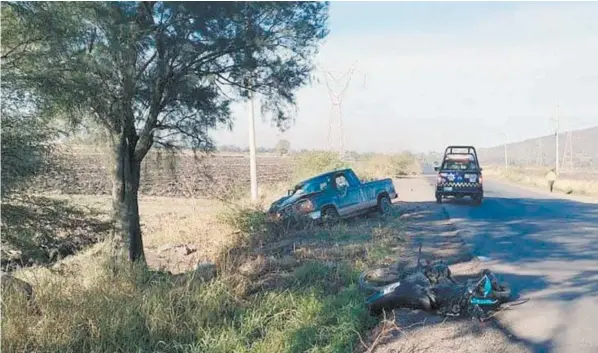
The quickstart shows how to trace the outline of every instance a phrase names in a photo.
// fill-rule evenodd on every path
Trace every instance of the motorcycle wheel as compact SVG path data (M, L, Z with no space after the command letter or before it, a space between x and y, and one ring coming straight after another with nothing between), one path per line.
M498 284L498 288L493 288L492 292L492 296L497 299L501 302L507 302L510 298L512 293L509 285L505 283Z
M389 293L384 294L383 291L379 291L368 297L366 301L372 314L379 315L384 310L391 310L403 307L403 308L420 309L428 311L432 310L434 301L433 294L427 293L426 289L416 284L408 283L402 283Z

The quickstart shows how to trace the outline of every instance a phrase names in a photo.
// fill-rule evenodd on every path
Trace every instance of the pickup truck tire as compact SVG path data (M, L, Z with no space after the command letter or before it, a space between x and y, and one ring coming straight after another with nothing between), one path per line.
M439 204L443 203L442 202L442 195L438 194L435 195L436 201Z
M382 215L387 215L390 211L392 204L389 197L387 195L383 195L378 198L378 202L377 206L378 212Z
M335 223L339 221L340 217L336 208L332 206L329 206L322 209L322 213L321 218L323 223L326 224L331 224Z
M476 195L472 196L472 198L474 205L481 205L483 199L483 195L479 194L481 195Z

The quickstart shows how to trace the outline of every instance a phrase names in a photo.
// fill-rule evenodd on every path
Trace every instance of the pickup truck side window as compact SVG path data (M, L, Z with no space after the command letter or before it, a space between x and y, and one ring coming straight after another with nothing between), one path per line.
M359 179L352 170L347 170L344 174L345 177L348 183L348 185L352 186L356 186L360 184L361 183Z
M344 175L339 175L335 177L335 180L336 188L340 190L341 189L348 187L349 185Z

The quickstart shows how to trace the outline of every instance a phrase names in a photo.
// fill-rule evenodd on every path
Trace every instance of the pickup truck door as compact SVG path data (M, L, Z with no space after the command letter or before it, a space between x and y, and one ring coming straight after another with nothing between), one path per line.
M340 173L335 176L334 184L337 191L337 195L338 211L340 216L344 216L359 211L363 195L362 191L359 184L350 183L349 181L343 173Z

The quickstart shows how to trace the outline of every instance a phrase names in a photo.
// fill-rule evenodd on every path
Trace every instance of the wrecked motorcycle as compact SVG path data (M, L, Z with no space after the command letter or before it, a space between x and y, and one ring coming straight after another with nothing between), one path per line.
M421 247L420 245L417 266L402 276L391 270L384 273L387 283L395 274L396 280L391 283L381 286L370 285L366 279L381 270L366 271L361 274L359 283L362 290L374 292L366 299L366 303L372 313L378 315L384 310L390 310L401 307L434 311L438 314L448 316L459 316L468 315L481 321L488 317L503 304L510 300L511 292L509 285L499 281L495 275L489 269L484 269L479 279L467 281L465 284L459 283L453 279L447 264L441 261L432 263L428 261L424 264L420 263Z

